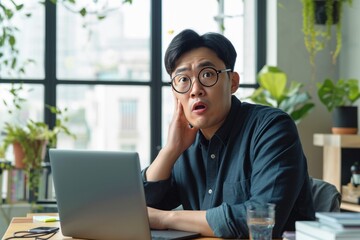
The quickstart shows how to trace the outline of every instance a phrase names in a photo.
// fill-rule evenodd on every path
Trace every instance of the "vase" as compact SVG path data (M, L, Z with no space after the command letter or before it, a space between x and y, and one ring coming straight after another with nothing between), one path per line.
M23 160L25 156L25 154L19 142L14 142L13 145L14 161L14 165L16 169L24 169L25 167L24 161Z
M25 169L26 167L24 162L25 152L23 149L23 148L19 142L14 142L13 145L14 160L14 164L15 168L20 169ZM41 154L41 159L45 159L47 141L37 140L33 142L34 152ZM41 166L36 166L39 167Z
M332 133L337 134L357 134L358 130L358 107L356 106L341 106L343 107L338 107L334 108L332 115L333 119L333 122Z

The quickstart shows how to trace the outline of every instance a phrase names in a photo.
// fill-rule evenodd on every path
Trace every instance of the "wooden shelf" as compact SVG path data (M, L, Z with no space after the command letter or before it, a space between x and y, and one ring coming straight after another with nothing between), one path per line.
M346 202L342 202L340 208L341 206L341 209L349 211L358 212L360 212L360 205Z
M314 134L313 141L314 145L317 146L323 146L321 147L328 146L332 147L351 148L360 148L360 135L349 135L329 134Z
M323 148L323 180L324 180L332 184L337 188L339 192L342 192L342 186L346 185L350 182L351 176L351 172L350 170L351 166L354 162L359 160L358 157L360 154L360 135L356 135L322 134L316 133L313 137L313 143L315 146L319 146ZM360 212L360 205L355 204L346 202L341 202L341 209L345 210L350 211Z

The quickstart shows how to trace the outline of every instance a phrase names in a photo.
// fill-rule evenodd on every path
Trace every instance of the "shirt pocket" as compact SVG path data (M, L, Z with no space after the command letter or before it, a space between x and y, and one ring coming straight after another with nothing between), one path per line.
M237 182L227 182L227 181L223 183L223 202L225 202L229 204L239 204L245 202L248 198L249 200L250 194L249 190L250 188L250 179L245 179L245 180Z

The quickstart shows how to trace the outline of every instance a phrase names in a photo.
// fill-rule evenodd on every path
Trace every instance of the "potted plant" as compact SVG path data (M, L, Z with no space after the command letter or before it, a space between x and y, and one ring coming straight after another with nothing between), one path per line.
M246 98L249 99L253 102L259 104L266 105L281 109L289 114L292 118L297 125L315 106L311 99L311 97L309 93L301 91L303 84L295 81L291 82L289 87L287 87L287 75L278 68L274 66L264 66L257 76L260 87L253 92L251 96Z
M37 196L37 188L39 184L42 167L42 163L44 159L46 151L48 147L56 147L58 133L63 133L75 138L75 135L70 132L66 125L68 118L62 115L67 111L66 109L62 111L54 106L46 106L54 114L56 114L57 118L54 128L50 129L46 123L39 121L34 121L30 119L24 124L13 122L6 122L3 131L5 136L1 145L0 146L0 154L4 157L9 146L13 146L14 156L14 168L24 169L28 181L30 193L36 198ZM19 93L23 87L15 88L13 84L10 91L13 97L12 104L13 102L16 110L21 110L21 103L26 100L19 97ZM8 108L8 113L13 114L14 110L8 105L6 101L3 101Z
M320 100L326 107L329 112L332 112L333 122L332 132L335 134L356 134L358 130L358 107L354 105L355 101L360 98L359 86L358 79L350 79L346 80L342 79L338 80L335 84L331 79L326 79L321 83L317 83L318 89L318 95Z
M303 17L303 25L302 29L304 36L304 41L306 48L309 53L310 57L310 62L313 66L314 64L316 53L322 50L325 46L327 41L331 39L332 27L335 23L336 29L336 46L333 52L332 57L334 64L340 52L342 45L342 31L341 33L343 9L344 3L352 4L352 0L302 0L303 7L302 11Z

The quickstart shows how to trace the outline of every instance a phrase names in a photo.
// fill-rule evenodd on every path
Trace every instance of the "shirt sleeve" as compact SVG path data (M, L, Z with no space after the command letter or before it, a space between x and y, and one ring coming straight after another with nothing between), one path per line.
M143 181L145 196L147 206L159 209L168 210L174 209L180 205L178 200L177 195L174 189L174 185L172 179L170 178L166 180L158 181L154 181L154 182L146 180L146 173L147 167L141 173Z
M297 208L297 201L302 201L301 197L302 191L307 192L308 186L304 186L308 183L307 165L295 124L288 115L275 113L258 122L254 128L252 136L249 136L250 145L249 156L251 177L250 195L248 200L241 204L231 205L224 203L218 207L207 210L206 218L216 237L236 237L241 238L248 237L248 230L246 220L246 206L254 202L264 202L276 204L276 222L273 231L273 237L280 238L284 229L289 221L294 223L295 219L301 215L301 211L306 209Z

